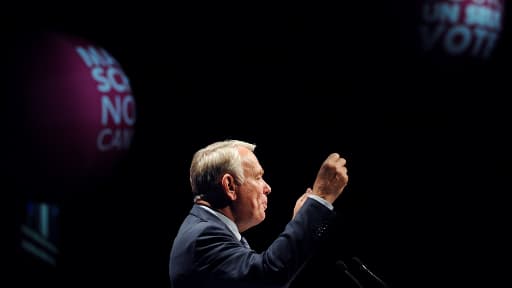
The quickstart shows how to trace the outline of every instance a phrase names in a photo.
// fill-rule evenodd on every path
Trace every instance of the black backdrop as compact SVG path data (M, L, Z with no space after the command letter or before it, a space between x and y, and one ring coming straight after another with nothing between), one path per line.
M19 22L21 29L44 28L84 37L104 47L120 62L131 81L138 112L135 137L130 153L112 178L105 180L99 188L65 195L56 200L62 207L61 224L62 252L57 269L47 268L14 252L14 272L24 275L16 281L53 285L88 284L136 285L142 287L169 287L167 272L168 253L179 224L190 208L188 165L194 151L215 140L238 137L258 144L256 151L273 191L270 197L267 220L247 233L247 237L255 249L261 250L275 238L291 216L295 199L312 183L319 165L330 152L338 152L348 159L350 184L336 205L339 216L331 245L308 265L294 285L301 288L313 285L341 287L349 282L335 266L335 260L357 256L393 287L456 286L470 283L488 286L501 282L502 268L493 263L505 257L506 179L510 171L508 96L511 90L509 77L511 36L506 10L504 30L492 58L485 62L465 60L456 63L423 61L414 52L412 4L394 3L345 3L340 6L279 5L262 7L248 5L162 6L131 4L115 7L93 5L46 16L30 15L37 24ZM7 200L21 202L17 194Z

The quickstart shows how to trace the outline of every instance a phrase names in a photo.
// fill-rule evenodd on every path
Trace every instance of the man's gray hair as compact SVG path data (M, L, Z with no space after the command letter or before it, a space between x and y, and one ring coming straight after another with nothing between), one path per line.
M234 177L236 184L242 184L244 181L244 176L241 157L239 151L240 146L253 152L257 145L243 141L230 139L216 142L209 145L197 151L193 156L190 168L190 180L192 192L194 196L203 195L219 190L222 176L226 173L230 174Z

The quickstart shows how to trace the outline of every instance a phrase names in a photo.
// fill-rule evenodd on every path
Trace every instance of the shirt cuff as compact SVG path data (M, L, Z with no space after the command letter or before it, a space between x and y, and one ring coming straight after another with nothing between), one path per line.
M334 207L333 206L331 203L321 197L317 195L308 195L308 197L313 199L319 202L331 210L333 210Z

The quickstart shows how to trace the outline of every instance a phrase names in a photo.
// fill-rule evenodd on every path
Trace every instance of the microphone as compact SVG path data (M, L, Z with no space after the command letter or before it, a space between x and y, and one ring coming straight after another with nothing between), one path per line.
M360 282L353 274L348 271L348 268L346 264L341 260L337 260L336 263L336 267L344 272L359 288L364 288Z
M380 278L371 271L359 258L354 256L352 259L354 261L358 264L361 270L365 271L368 275L382 285L383 287L388 288L390 287Z

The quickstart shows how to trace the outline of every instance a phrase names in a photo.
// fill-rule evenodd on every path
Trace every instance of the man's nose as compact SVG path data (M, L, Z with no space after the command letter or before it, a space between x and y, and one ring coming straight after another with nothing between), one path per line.
M265 183L266 186L264 190L264 194L267 195L271 193L271 188L269 184L267 183Z

